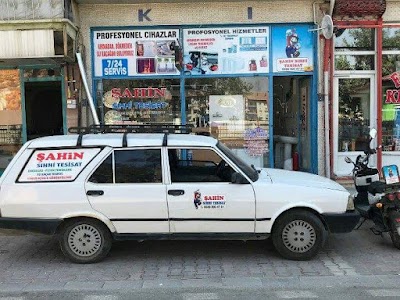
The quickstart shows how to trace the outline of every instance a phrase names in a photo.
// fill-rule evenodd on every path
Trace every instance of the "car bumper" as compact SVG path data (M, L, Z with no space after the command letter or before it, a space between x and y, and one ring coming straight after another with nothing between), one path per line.
M345 213L339 214L327 213L329 214L322 214L323 217L330 233L347 233L352 231L360 220L360 214L356 211L346 211Z
M45 234L54 234L56 231L58 226L61 224L62 220L60 219L46 219L18 218L14 218L0 217L0 228L7 229L13 229L37 232Z

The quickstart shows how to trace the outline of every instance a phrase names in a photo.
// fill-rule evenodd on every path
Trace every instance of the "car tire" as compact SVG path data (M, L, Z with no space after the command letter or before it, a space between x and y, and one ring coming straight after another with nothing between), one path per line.
M312 213L307 211L296 210L286 213L278 218L273 228L272 235L272 240L275 248L282 257L292 260L307 260L311 259L317 255L319 251L324 245L327 238L327 232L321 220L317 216Z
M110 231L102 222L91 219L78 219L66 223L60 232L60 247L64 255L73 262L83 264L94 263L100 261L106 257L110 250L112 245L112 237Z

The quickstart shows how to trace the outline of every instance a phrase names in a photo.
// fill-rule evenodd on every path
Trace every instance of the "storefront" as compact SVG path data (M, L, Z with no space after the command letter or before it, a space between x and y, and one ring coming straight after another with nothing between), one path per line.
M37 137L67 133L67 127L78 125L78 113L79 105L77 105L79 83L74 66L77 35L78 28L74 22L74 14L72 10L73 1L69 0L57 1L26 1L17 5L17 1L0 1L0 39L2 43L0 50L0 175L24 142Z
M347 155L354 160L359 155L368 147L368 133L371 128L376 128L378 132L378 137L372 146L379 146L377 155L373 155L370 164L380 168L385 165L399 164L400 154L400 100L398 96L400 85L400 25L390 21L398 19L394 12L396 3L388 2L386 7L386 1L379 1L369 0L364 7L362 3L358 6L342 6L339 0L335 23L337 30L334 38L333 49L334 53L333 78L333 100L332 120L333 136L333 176L341 177L350 176L352 165L345 163L344 159ZM342 20L344 15L353 15L353 20ZM366 17L370 21L365 21Z
M93 82L92 87L103 124L192 124L194 133L214 136L223 142L247 162L259 167L270 167L301 170L317 173L317 129L317 111L316 33L309 30L314 28L313 24L266 24L199 26L163 26L141 27L137 26L109 27L90 27L91 55Z
M46 66L38 65L34 67L30 66L22 66L18 69L0 69L0 175L10 161L20 148L24 142L39 137L53 135L66 134L68 127L78 125L79 114L80 108L77 104L78 94L69 91L74 90L75 80L67 81L63 73L73 70L73 66L64 67L57 65ZM71 73L69 78L74 78Z

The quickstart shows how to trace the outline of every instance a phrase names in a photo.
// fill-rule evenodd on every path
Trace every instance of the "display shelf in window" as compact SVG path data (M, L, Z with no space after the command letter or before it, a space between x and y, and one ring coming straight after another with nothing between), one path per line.
M22 144L22 125L0 125L0 145L15 145Z

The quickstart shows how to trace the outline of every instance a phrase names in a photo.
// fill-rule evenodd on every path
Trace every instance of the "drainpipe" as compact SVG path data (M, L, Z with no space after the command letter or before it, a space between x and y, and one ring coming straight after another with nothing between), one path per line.
M378 146L382 144L382 106L383 108L382 99L383 92L382 81L382 46L383 42L382 21L382 17L378 18L377 39L377 75L376 77L377 87L376 91L377 95L377 135ZM381 170L382 164L382 147L379 147L377 153L377 166L378 170Z
M78 53L77 51L76 55L79 68L81 75L82 81L84 85L87 97L88 97L88 101L92 114L93 120L95 125L100 125L100 124L91 94L88 85L85 70L83 64L81 53Z
M325 174L327 178L331 178L331 170L330 166L331 166L330 138L329 105L329 71L330 53L331 43L332 39L325 39L324 48L324 62L323 66L324 88L324 117L325 139Z

